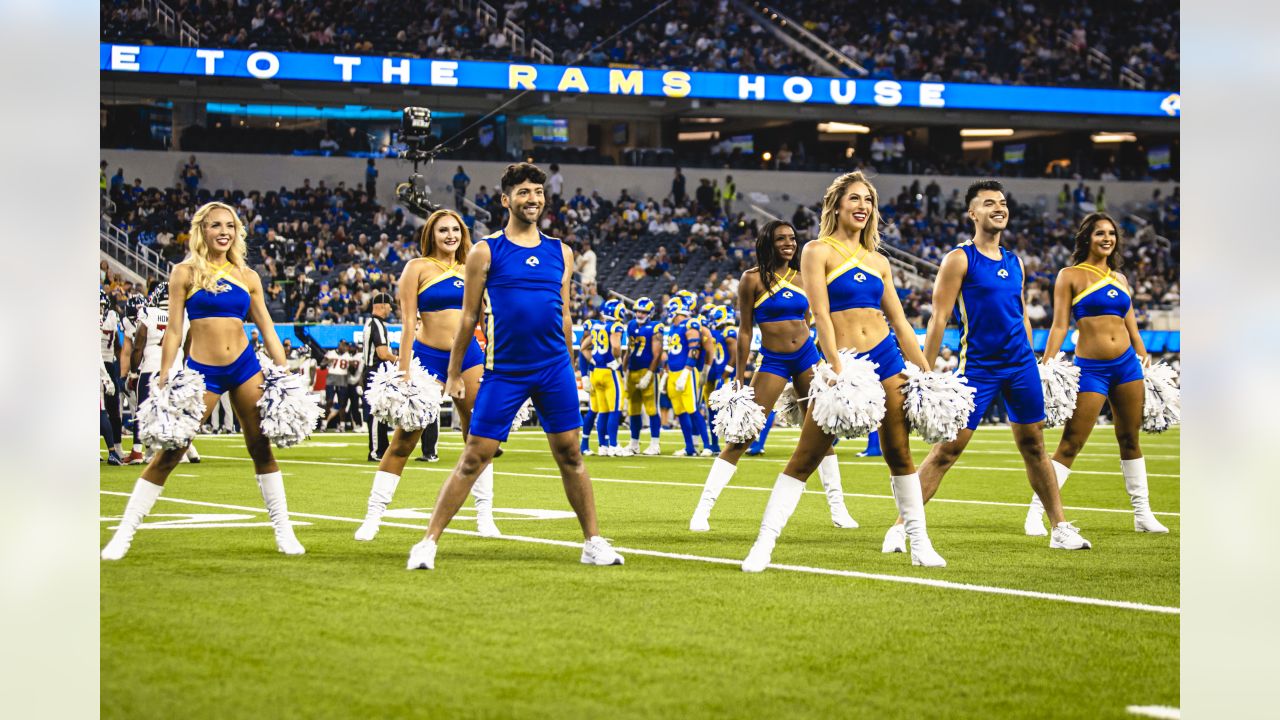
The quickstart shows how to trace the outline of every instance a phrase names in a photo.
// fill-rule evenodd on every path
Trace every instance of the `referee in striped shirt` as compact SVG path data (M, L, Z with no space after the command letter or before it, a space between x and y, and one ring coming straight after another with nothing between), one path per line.
M395 361L396 357L390 350L386 320L391 315L393 299L390 294L380 290L372 298L372 316L365 322L363 330L364 344L361 388L367 389L369 380L372 374L383 361ZM384 424L377 421L372 415L370 406L362 393L362 404L368 436L369 449L367 461L378 462L389 447L389 428Z

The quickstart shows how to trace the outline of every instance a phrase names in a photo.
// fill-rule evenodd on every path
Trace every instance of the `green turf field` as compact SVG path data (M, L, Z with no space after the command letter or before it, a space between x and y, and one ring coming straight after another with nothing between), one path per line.
M540 432L515 433L497 467L494 505L503 540L476 537L469 504L442 539L435 572L404 570L409 548L421 538L432 501L462 447L458 433L443 435L440 464L410 462L382 532L371 544L353 541L376 466L364 461L364 435L320 434L301 447L278 452L305 557L278 555L268 526L235 527L268 521L239 436L200 437L201 465L180 464L125 560L101 567L101 711L108 718L353 717L491 718L782 717L1127 717L1127 706L1179 706L1179 435L1143 436L1153 504L1170 535L1136 535L1110 428L1098 428L1063 493L1068 516L1093 543L1092 552L1050 551L1047 538L1025 538L1021 524L1030 491L1007 428L981 429L928 508L930 535L950 566L932 571L911 567L908 556L879 553L884 531L895 515L884 462L854 457L862 442L842 442L839 451L849 509L862 528L834 529L816 476L780 540L769 571L748 575L737 567L754 540L769 489L794 445L795 430L774 429L765 456L745 459L712 514L712 533L688 533L687 524L711 460L663 457L589 458L602 531L626 557L626 566L599 568L578 564L581 539ZM106 544L140 468L102 466L101 543ZM679 446L669 432L666 453Z

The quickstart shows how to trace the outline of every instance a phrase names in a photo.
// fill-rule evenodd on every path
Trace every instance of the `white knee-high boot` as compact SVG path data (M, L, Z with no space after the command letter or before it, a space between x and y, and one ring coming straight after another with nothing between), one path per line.
M282 472L276 471L270 473L255 475L273 527L278 550L288 555L303 555L305 550L296 537L289 519Z
M747 572L762 572L770 562L772 551L778 538L796 507L805 487L805 482L783 474L779 474L765 509L758 537L742 565L742 569Z
M482 536L491 537L501 536L501 532L497 527L493 518L493 501L494 491L493 487L494 473L492 462L483 469L472 487L471 493L474 498L474 505L477 515L477 530Z
M1045 512L1043 504L1039 497L1034 492L1024 522L1024 533L1029 536L1045 536L1049 533L1045 528L1043 519ZM1051 460L1059 490L1063 487L1071 473L1071 469L1055 460Z
M703 491L690 523L690 531L709 531L709 515L720 494L730 481L736 472L736 465L717 457L714 461L705 482Z
M1127 492L1130 496L1131 504L1134 510L1134 526L1136 532L1161 533L1167 533L1169 529L1157 520L1151 510L1149 502L1147 476L1145 458L1137 458L1130 460L1121 460L1120 462Z
M818 474L825 491L833 524L838 528L849 529L859 528L858 524L849 514L845 501L838 461L836 455L828 455L823 457L818 467Z
M124 511L123 516L113 536L101 553L102 560L118 560L123 558L129 550L133 537L146 515L151 511L163 488L140 477L136 482Z
M357 541L372 541L376 536L380 527L380 520L390 502L393 498L401 476L380 470L375 473L372 486L368 500L366 515L363 522L354 535Z
M910 542L910 552L912 564L930 567L945 567L946 562L933 548L926 531L925 508L918 472L901 476L891 476L891 490L900 515L903 517L906 536Z

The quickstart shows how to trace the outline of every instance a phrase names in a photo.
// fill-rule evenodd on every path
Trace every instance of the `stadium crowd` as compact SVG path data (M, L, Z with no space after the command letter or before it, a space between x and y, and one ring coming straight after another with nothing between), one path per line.
M208 191L192 173L169 188L145 188L139 178L128 184L120 168L108 187L115 209L107 219L125 231L134 242L153 248L172 261L182 259L192 209L209 200L220 200L239 208L249 231L250 260L263 279L269 311L278 322L357 323L367 316L373 293L393 289L405 262L418 254L415 224L401 208L380 207L361 184L340 182L331 187L305 179L295 188ZM573 246L576 256L573 314L576 322L588 318L613 292L632 298L645 295L664 301L679 289L696 291L705 302L733 303L739 274L754 263L753 243L762 218L745 214L731 186L732 178L699 177L691 193L688 178L677 169L667 197L635 199L623 191L616 199L568 185L559 166L552 166L548 207L540 222L543 231ZM1070 253L1074 223L1092 209L1110 210L1122 224L1126 271L1135 283L1134 309L1142 326L1150 309L1178 305L1179 197L1177 190L1163 198L1158 188L1144 207L1106 208L1104 187L1090 188L1080 182L1074 190L1066 184L1056 201L1023 202L1010 195L1012 220L1006 242L1023 258L1028 274L1028 313L1035 327L1049 327L1053 280ZM969 236L958 192L945 197L936 182L915 182L894 194L891 188L882 188L883 241L918 258L921 267L940 262L946 251ZM483 184L470 194L469 177L461 192L471 196L475 208L452 198L474 231L500 227L503 212L497 190ZM928 323L929 295L899 276L899 291L909 318L919 328ZM790 218L802 240L815 238L819 207L798 205ZM110 288L122 299L132 291L120 282ZM199 165L193 155L187 167Z
M487 60L529 60L529 51L515 48L501 27L507 17L521 26L529 40L537 39L551 47L556 62L595 65L618 64L657 68L783 74L829 75L727 0L717 0L713 11L699 3L672 3L661 6L615 40L610 37L653 6L631 0L522 0L492 3L501 17L488 26L452 2L395 0L270 0L181 0L171 3L181 17L199 30L203 44L219 47ZM833 12L831 4L804 0L783 0L773 4L870 71L872 78L1034 85L1117 86L1122 64L1143 75L1148 89L1177 89L1179 74L1178 4L1164 0L1139 3L1036 3L1029 0L905 0L855 13ZM140 4L123 0L106 0L99 6L103 40L160 44L167 40L149 24ZM1111 65L1090 60L1090 48L1109 56Z

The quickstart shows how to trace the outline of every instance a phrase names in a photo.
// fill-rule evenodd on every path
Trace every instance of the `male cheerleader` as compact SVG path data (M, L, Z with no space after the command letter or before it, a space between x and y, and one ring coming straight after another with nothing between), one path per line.
M660 454L661 419L657 402L657 385L655 381L662 357L660 344L664 328L663 324L654 318L656 306L650 297L640 297L634 304L634 318L628 323L627 332L629 344L627 387L629 409L630 439L629 450L634 454L641 452L639 443L643 416L648 416L651 440L642 454L651 456Z
M610 299L601 305L601 320L591 328L590 350L593 369L591 374L592 406L596 413L597 432L600 456L630 456L634 454L631 449L618 447L617 435L621 419L623 386L621 368L624 364L625 330L624 324L626 309L620 300Z
M1031 327L1024 310L1024 269L1019 257L999 245L1008 223L1008 205L1000 183L992 179L972 183L966 194L967 213L975 228L973 240L963 243L944 257L932 295L933 314L928 323L924 351L928 368L934 365L948 319L953 312L962 329L958 371L976 388L975 405L966 428L961 430L954 441L935 444L918 470L925 502L934 496L944 474L958 460L991 402L999 395L1005 404L1016 445L1022 455L1031 486L1044 505L1052 525L1050 548L1071 550L1088 549L1092 546L1063 515L1057 482L1043 443L1044 399L1035 356L1031 346ZM886 534L883 552L905 552L905 530L901 518Z
M434 569L438 538L465 500L475 481L511 430L512 421L525 400L531 398L561 475L564 488L586 538L579 561L587 565L622 565L624 560L599 533L592 486L578 446L581 420L573 362L573 336L569 310L569 290L574 258L570 247L541 233L536 225L545 207L545 173L530 162L509 165L501 178L501 203L509 212L505 230L487 236L472 248L467 258L461 327L473 328L480 319L482 299L487 299L485 375L475 399L465 450L436 499L426 537L411 549L407 569ZM445 390L453 398L463 398L462 363L472 335L459 332L450 360Z

